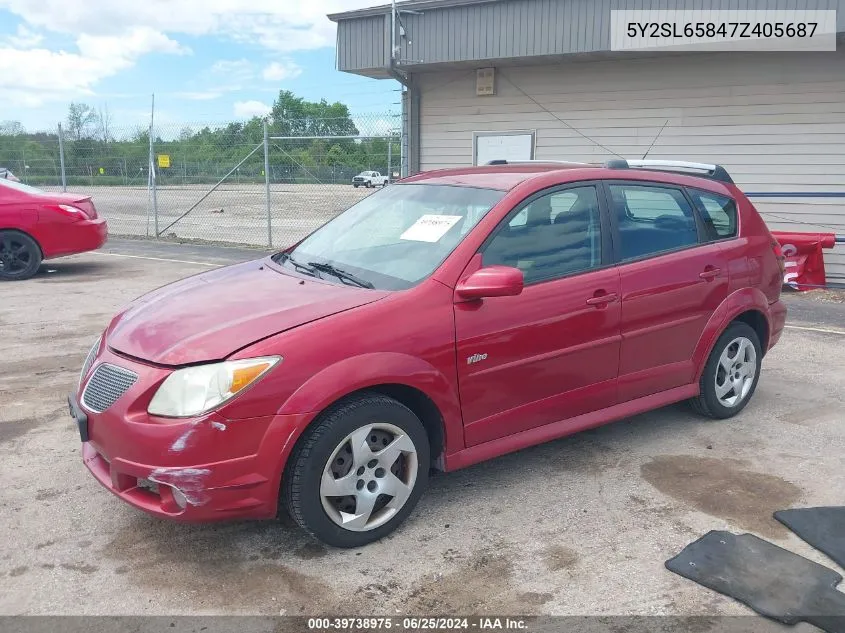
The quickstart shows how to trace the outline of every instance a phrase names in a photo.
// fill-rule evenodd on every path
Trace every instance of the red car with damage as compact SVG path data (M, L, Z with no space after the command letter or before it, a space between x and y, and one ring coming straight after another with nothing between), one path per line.
M687 163L617 161L604 165L505 164L431 172L410 178L363 200L291 248L264 259L218 269L168 285L139 298L115 318L90 350L69 406L82 434L84 463L100 483L129 504L160 517L189 521L272 517L285 508L305 530L334 546L357 547L390 533L408 516L425 488L430 470L450 471L685 399L702 415L728 419L749 403L759 379L762 357L780 338L787 312L780 299L784 263L780 249L757 212L722 167Z
M38 272L41 261L98 249L106 242L108 233L107 221L99 216L90 196L68 193L49 193L10 179L0 179L0 281L23 280L33 276Z

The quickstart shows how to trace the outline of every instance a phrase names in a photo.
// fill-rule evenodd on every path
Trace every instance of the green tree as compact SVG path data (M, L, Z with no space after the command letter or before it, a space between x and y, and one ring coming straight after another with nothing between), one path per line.
M330 104L324 99L318 102L310 102L296 96L291 91L282 90L275 101L271 112L273 133L278 135L285 136L354 136L360 134L352 119L348 106L339 102Z
M69 140L76 141L88 138L96 132L96 129L99 124L99 117L95 109L89 105L77 102L73 102L69 105L65 132Z

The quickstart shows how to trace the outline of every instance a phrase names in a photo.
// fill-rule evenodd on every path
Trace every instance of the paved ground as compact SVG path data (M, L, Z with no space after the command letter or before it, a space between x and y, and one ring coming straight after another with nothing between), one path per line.
M224 184L201 201L212 186L193 185L160 187L157 191L158 224L159 232L163 237L265 246L268 242L266 191L263 185L239 184L233 182ZM288 185L274 183L271 187L271 226L274 245L284 245L295 242L371 193L374 189L354 188L350 185L314 184ZM92 195L99 213L108 219L111 234L129 236L155 235L155 218L147 187L69 187L70 192ZM170 228L166 228L198 203L196 208Z
M845 304L791 296L787 299L795 317L779 346L765 359L763 377L753 403L734 421L710 422L696 418L681 406L671 407L436 478L412 517L393 537L354 552L328 549L307 538L288 521L189 526L155 520L121 503L98 485L81 464L78 437L65 410L64 395L74 386L85 351L119 306L151 288L223 263L256 257L259 251L114 241L102 252L52 262L32 281L2 285L0 305L0 348L6 361L0 367L0 522L0 614L356 613L689 614L745 614L745 608L666 571L662 562L709 529L749 530L824 564L833 565L770 519L773 510L800 505L841 504L845 487L843 413L845 358L842 354Z

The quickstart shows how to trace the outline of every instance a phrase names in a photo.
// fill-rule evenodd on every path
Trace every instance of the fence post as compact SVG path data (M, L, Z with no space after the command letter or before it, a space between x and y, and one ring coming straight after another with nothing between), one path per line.
M387 160L387 171L388 183L391 183L392 179L392 153L393 135L392 130L388 137Z
M61 123L58 123L58 136L60 159L61 178L62 190L64 192L66 192L66 182L65 161L63 139L63 134L62 127Z
M155 166L154 145L154 106L155 100L153 95L152 100L151 121L149 131L149 181L151 188L151 194L154 218L154 222L155 238L160 237L157 201L157 191Z
M273 245L272 232L271 198L270 187L269 150L269 136L267 119L265 117L263 128L264 160L265 183L266 195L267 230L268 232L268 245L271 249Z

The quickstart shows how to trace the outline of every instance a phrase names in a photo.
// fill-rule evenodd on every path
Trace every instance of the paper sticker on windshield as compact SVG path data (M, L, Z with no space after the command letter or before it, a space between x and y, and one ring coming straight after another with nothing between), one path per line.
M429 242L433 243L438 241L458 222L463 218L463 216L439 215L428 214L422 216L409 228L400 236L400 239L414 241Z

